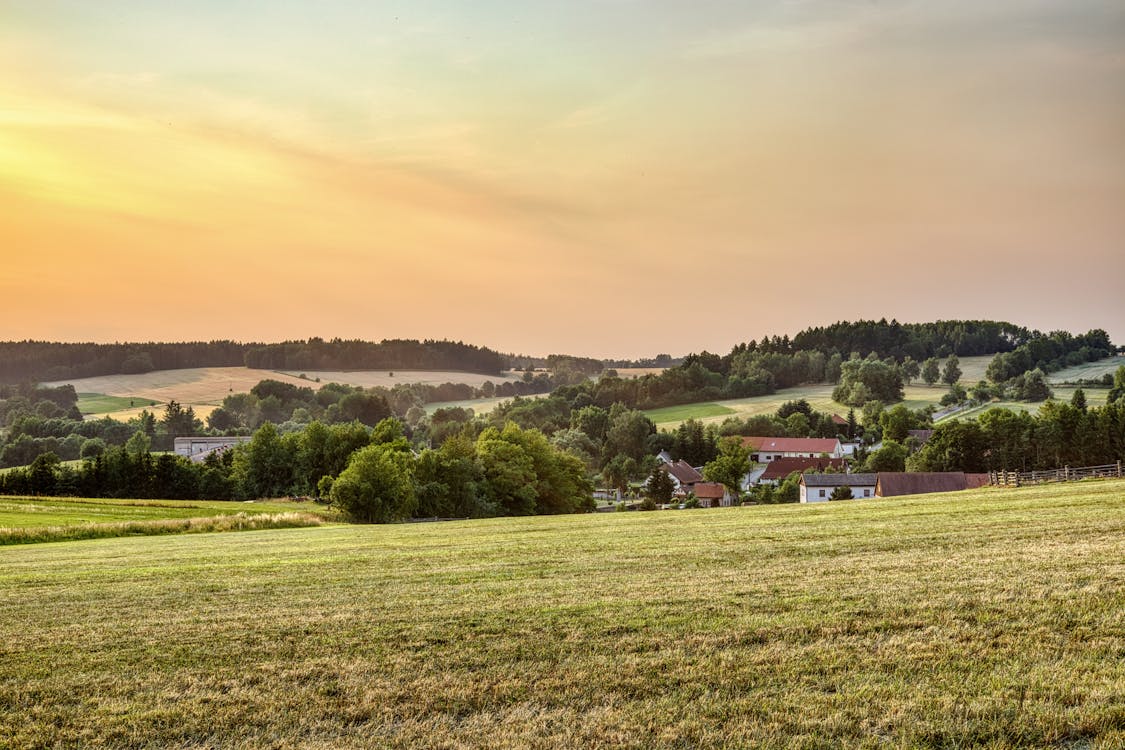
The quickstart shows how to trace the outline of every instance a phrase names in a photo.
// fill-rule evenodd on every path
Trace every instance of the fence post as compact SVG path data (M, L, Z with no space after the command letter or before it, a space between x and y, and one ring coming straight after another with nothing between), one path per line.
M1122 477L1122 461L1118 460L1116 466L1117 464L1117 475L1119 478Z
M1064 480L1069 480L1070 476L1069 467L1064 467Z

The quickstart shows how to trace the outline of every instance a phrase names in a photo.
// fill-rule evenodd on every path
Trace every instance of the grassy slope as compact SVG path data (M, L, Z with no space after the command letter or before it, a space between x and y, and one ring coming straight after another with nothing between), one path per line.
M342 527L83 542L0 548L0 745L299 747L1014 747L1121 747L1125 730L1125 483L1107 482L820 505L514 519L375 527Z
M1072 382L1083 379L1096 379L1108 374L1113 374L1117 368L1125 364L1125 355L1123 355L1068 368L1048 374L1048 381L1053 383L1060 382Z
M147 409L154 411L162 405L158 402L137 396L112 396L99 393L78 393L77 407L83 415L102 415L126 410Z

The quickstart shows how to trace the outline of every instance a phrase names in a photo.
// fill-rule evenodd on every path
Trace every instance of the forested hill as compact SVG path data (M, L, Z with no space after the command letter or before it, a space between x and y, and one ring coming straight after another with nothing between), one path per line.
M971 320L955 320L901 324L894 320L888 322L884 319L878 321L862 320L851 322L838 322L826 327L814 327L803 330L794 336L791 343L792 351L813 350L829 353L836 352L846 356L855 351L864 357L873 352L880 358L892 357L899 361L908 356L916 360L933 357L986 355L1009 351L1043 334L1003 321Z
M168 369L223 366L245 366L264 369L325 370L411 369L464 371L498 375L508 367L508 357L490 349L452 341L386 340L379 342L313 339L272 344L225 341L165 343L63 343L36 341L0 342L0 382L14 383L28 381L46 382L113 374L129 374Z
M1105 331L1097 328L1079 336L1056 330L1047 334L1003 321L973 320L950 320L925 323L901 323L884 319L877 321L838 322L826 327L812 327L799 332L790 340L786 337L768 337L756 346L760 349L785 352L818 351L828 354L838 353L846 357L853 353L865 357L873 353L880 358L890 357L900 361L907 357L920 361L929 357L976 356L1009 352L1028 347L1036 349L1036 359L1045 362L1066 353L1084 350L1091 353L1090 360L1110 355L1115 350ZM751 341L749 348L756 348Z

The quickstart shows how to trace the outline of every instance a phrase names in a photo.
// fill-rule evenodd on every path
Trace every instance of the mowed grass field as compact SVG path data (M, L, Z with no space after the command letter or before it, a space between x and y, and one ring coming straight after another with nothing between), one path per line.
M1125 740L1125 482L1101 482L824 504L486 520L435 524L332 527L0 547L0 747L549 748L1121 747Z
M294 525L308 525L335 517L330 508L310 502L276 501L235 502L35 497L0 497L0 545L137 535L151 535L212 530L228 530L247 527L240 519L260 519L249 522L251 527L258 523ZM307 523L298 524L302 516ZM229 519L237 517L233 526Z
M101 416L107 414L130 410L146 409L153 410L163 404L153 399L130 395L122 396L111 396L99 393L85 393L79 392L77 406L82 415L94 415Z
M1119 366L1125 365L1125 355L1109 358L1068 368L1048 374L1048 381L1052 383L1075 382L1079 380L1087 380L1100 378L1107 374L1113 375Z

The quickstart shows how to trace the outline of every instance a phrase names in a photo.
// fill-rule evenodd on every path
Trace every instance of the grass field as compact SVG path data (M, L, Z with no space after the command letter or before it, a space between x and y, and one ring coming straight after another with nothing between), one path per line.
M0 548L0 747L335 747L535 748L1122 747L1125 737L1125 483L1103 482L842 503L382 526L349 526L77 542Z
M146 409L153 410L163 405L159 402L151 399L132 395L120 396L114 396L98 393L79 393L78 396L77 406L82 415L103 415L127 410Z
M763 396L689 404L645 411L646 415L662 429L674 428L687 419L694 418L706 423L720 423L731 415L741 418L761 414L773 414L784 402L802 399L806 399L815 410L832 414L846 415L849 407L832 400L831 396L834 386L821 384L795 387ZM919 409L931 404L936 406L948 389L936 386L914 385L906 388L904 405L912 409Z
M955 419L972 418L991 408L1001 408L1015 412L1024 412L1037 413L1044 402L1029 403L1024 402L996 401L974 407L970 409L953 414L947 419ZM1100 407L1106 404L1109 390L1103 389L1083 389L1088 407ZM1052 386L1055 400L1069 402L1077 388L1070 387Z
M100 499L36 497L0 497L0 545L35 542L150 534L161 534L205 530L229 530L229 524L221 519L280 518L285 517L289 526L296 525L293 516L311 516L320 521L333 516L329 508L311 502L269 501L244 502ZM187 525L167 522L189 522Z
M1125 356L1117 356L1095 362L1087 363L1057 371L1048 375L1048 381L1052 383L1073 382L1085 379L1098 379L1107 374L1113 375L1119 366L1125 365Z
M678 423L691 418L714 417L735 414L736 409L716 403L709 403L705 402L680 406L674 406L648 410L645 413L647 417L657 424Z
M650 410L644 413L662 429L672 429L691 417L706 423L720 423L729 416L745 417L762 414L773 414L785 402L801 399L806 399L815 410L845 417L849 407L831 399L833 386L821 384L795 387L764 396L696 403ZM904 388L905 399L901 404L914 411L931 405L940 409L940 400L949 390L943 385L929 386L917 383ZM991 356L981 357L967 357L961 360L963 372L961 382L968 387L981 380ZM1040 405L1016 402L997 402L953 415L949 418L973 416L993 406L1019 411L1037 412ZM1087 403L1091 406L1105 405L1107 391L1086 388ZM1055 399L1070 400L1075 388L1054 387Z

